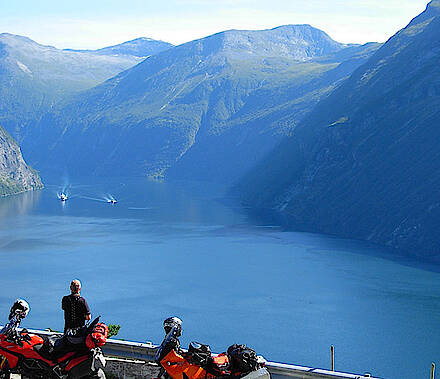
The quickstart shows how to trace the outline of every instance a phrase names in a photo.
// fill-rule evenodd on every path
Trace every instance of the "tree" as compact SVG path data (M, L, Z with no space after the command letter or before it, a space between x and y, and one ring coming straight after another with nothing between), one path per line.
M109 324L108 327L109 331L108 334L108 338L110 338L117 335L119 331L121 326L118 324Z

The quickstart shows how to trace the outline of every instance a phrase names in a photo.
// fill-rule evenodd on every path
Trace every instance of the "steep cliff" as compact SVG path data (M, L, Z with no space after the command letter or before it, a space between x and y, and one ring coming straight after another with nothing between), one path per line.
M315 109L294 131L292 137L285 141L237 186L245 203L260 207L272 207L286 212L294 223L306 229L372 241L432 258L440 257L438 238L440 234L440 151L438 147L440 134L440 0L430 2L425 11L394 36L362 66L338 89L318 105Z
M10 195L30 190L43 188L42 183L37 173L24 162L20 149L17 144L7 132L0 126L0 196Z

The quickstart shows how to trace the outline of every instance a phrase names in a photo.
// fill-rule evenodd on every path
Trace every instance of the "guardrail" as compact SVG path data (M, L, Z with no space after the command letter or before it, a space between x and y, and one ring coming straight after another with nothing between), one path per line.
M267 362L266 366L271 375L272 379L339 379L377 379L368 374L358 375L333 371L294 365L272 362ZM104 354L120 358L124 358L137 359L149 362L153 362L157 347L151 343L143 343L127 341L123 341L112 339L108 339L106 344L102 348ZM29 330L29 332L41 335L53 335L57 333L39 330Z

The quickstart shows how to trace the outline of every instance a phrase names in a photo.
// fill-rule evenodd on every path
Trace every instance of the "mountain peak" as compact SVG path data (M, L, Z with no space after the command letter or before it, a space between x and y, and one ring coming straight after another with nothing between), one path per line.
M312 26L309 24L285 24L287 25L282 25L274 28L268 29L266 30L277 31L293 31L298 32L315 31L321 33L319 34L327 35L325 32Z
M35 49L43 49L47 51L53 51L58 50L54 47L49 45L43 45L25 36L17 35L9 33L0 33L0 43L6 45L10 48L15 49L22 49L26 50L31 51Z
M301 25L284 25L272 29L260 30L229 30L212 35L184 45L190 45L194 43L203 44L205 48L205 52L212 53L221 51L230 56L237 58L245 58L248 56L277 57L292 58L302 61L336 52L347 46L347 45L339 43L330 38L326 33L307 24Z
M434 17L435 17L440 15L440 0L432 0L429 4L428 2L426 9L424 13L427 13L429 16Z
M17 35L9 33L0 33L0 40L4 42L13 43L19 43L34 44L38 44L38 43L27 37L19 35Z
M424 11L413 19L411 21L407 27L408 28L402 29L404 30L415 26L423 23L433 18L440 16L440 0L433 0L429 3L428 3Z
M139 57L144 57L149 56L168 49L175 46L169 43L159 40L155 40L151 38L145 37L141 37L116 45L110 46L94 51L99 54L112 55L131 55Z
M440 0L432 0L429 4L428 2L427 8L435 8L440 9Z
M137 38L136 38L130 41L126 41L129 42L141 41L158 42L163 42L167 43L165 41L159 40L154 39L149 37L139 37Z

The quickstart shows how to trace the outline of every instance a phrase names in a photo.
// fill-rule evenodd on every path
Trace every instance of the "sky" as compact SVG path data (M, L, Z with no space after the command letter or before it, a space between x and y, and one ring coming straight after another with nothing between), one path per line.
M384 42L396 32L407 25L411 19L423 11L429 1L425 0L161 0L76 0L72 1L60 0L0 0L0 33L5 32L26 36L41 44L50 45L60 48L94 49L116 44L140 37L148 37L178 44L229 29L249 29L253 30L266 29L288 24L309 24L322 30L339 42L348 43Z

